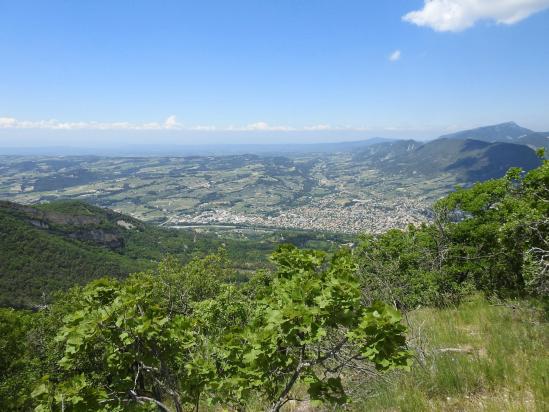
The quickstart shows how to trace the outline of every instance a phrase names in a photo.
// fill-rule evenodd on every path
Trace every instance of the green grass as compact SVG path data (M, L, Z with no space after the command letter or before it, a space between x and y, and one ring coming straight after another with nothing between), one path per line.
M540 311L533 308L526 302L514 302L503 305L490 304L481 297L476 297L456 308L450 309L419 309L409 314L411 344L418 347L417 354L425 353L423 361L416 362L411 372L390 375L386 382L378 382L373 388L370 384L365 400L354 403L353 409L359 411L542 411L549 410L549 328Z

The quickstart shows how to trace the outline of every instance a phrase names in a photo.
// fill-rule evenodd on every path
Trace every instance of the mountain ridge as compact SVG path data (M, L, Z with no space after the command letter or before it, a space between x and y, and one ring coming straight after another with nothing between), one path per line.
M432 176L443 173L454 173L460 181L467 182L501 177L510 167L519 167L525 170L530 170L540 165L541 161L532 148L522 144L503 142L486 142L481 140L454 138L439 138L426 143L414 141L401 141L389 145L385 144L375 145L355 154L355 159L368 162L383 171L391 173L419 174L425 176Z
M440 136L439 138L458 139L474 139L493 143L498 142L506 142L526 145L535 150L539 148L544 148L549 151L549 132L536 132L520 126L514 122L507 122L500 124L465 130L450 134Z
M500 141L513 141L520 137L533 133L533 131L529 129L520 126L513 121L503 123L464 130L439 136L439 138L458 139L473 139L493 142Z

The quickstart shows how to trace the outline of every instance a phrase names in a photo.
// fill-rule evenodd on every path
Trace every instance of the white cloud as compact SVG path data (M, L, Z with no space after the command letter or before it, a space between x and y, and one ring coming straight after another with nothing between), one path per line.
M294 130L294 128L287 126L281 126L271 125L265 122L257 122L248 125L243 128L244 130L249 131L289 131Z
M438 31L449 31L458 32L471 27L479 20L493 20L500 24L514 24L539 11L549 8L549 0L425 0L424 6L421 10L413 11L403 16L403 20L421 26L426 26Z
M197 126L192 126L188 128L188 130L197 131L215 131L219 129L215 126L211 125L195 125Z
M95 121L81 122L63 122L55 119L31 121L27 120L21 120L11 117L0 117L0 129L38 129L61 130L177 130L200 131L283 131L306 130L317 130L324 129L326 125L311 126L300 129L288 126L272 125L262 121L242 126L236 126L220 127L212 125L205 125L185 126L178 122L175 115L171 115L162 122L136 123L126 122L99 122Z
M399 50L395 50L394 52L389 55L389 61L394 62L400 60L401 56L401 51Z
M257 122L248 125L243 129L250 130L259 130L264 131L269 130L272 128L271 127L268 123L264 122Z
M175 115L171 115L161 122L135 123L122 121L118 122L108 122L88 121L70 122L60 121L55 119L43 120L21 120L8 116L0 117L0 129L28 129L61 130L71 131L86 130L109 131L115 130L124 131L154 131L209 132L335 132L339 131L346 132L370 132L375 129L362 125L332 125L324 123L301 126L277 125L273 125L264 121L260 121L244 125L231 125L227 126L209 125L184 125L178 122Z
M142 123L120 122L100 122L94 121L82 122L65 122L54 119L33 121L25 120L19 120L12 117L0 117L0 128L29 129L69 130L83 130L87 129L92 130L157 130L180 129L184 128L181 124L177 122L176 116L171 115L162 123L156 122Z
M306 126L305 125L304 130L311 131L318 131L335 130L335 128L328 124L317 124L319 125Z
M216 130L223 131L240 131L238 132L245 131L291 131L300 130L300 129L288 126L280 125L272 125L263 121L259 121L242 126L231 125L227 127L223 128L223 127L216 128Z
M17 121L15 118L7 117L0 117L0 128L4 128L13 127L16 125Z
M181 126L177 121L177 119L175 115L171 115L165 120L164 124L165 128L170 129L177 128Z

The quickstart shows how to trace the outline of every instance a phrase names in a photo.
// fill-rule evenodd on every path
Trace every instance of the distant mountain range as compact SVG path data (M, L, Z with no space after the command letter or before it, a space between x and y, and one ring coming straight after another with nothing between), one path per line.
M500 177L511 167L519 167L525 170L530 170L540 165L541 162L534 149L544 148L549 151L549 132L545 133L535 132L519 126L513 122L501 124L463 131L446 135L425 143L412 140L404 140L375 144L357 151L354 156L357 161L369 162L375 167L388 173L415 174L425 176L435 176L442 173L454 173L460 181L474 181Z
M513 122L505 123L447 134L428 142L379 138L372 138L365 140L329 143L261 144L189 145L140 145L117 148L94 149L54 148L0 149L0 154L67 156L79 154L92 154L109 157L167 157L190 156L237 156L247 154L266 156L275 155L289 157L304 155L326 155L342 153L351 153L356 161L365 162L387 173L401 173L431 176L442 173L450 173L456 175L459 181L475 181L502 176L509 167L519 167L529 170L539 165L540 161L534 149L545 148L549 154L549 132L536 132L520 126Z
M146 144L87 148L83 147L0 147L0 155L28 155L67 156L86 155L109 156L197 156L253 154L286 155L299 154L353 152L375 145L387 144L396 148L393 144L403 140L378 137L368 138L368 139L339 142L277 144L198 144L186 145ZM518 125L514 122L504 123L467 130L441 136L437 139L478 140L491 143L500 142L522 144L534 148L544 147L549 149L549 132L536 132ZM416 145L422 144L415 141Z
M514 141L518 138L533 133L532 130L522 127L513 122L508 122L495 125L487 126L461 131L454 133L441 136L439 138L458 139L472 139L490 142L505 141L510 142Z
M526 145L534 149L542 147L549 150L549 132L536 132L518 125L514 121L500 124L462 131L455 133L441 136L440 138L455 139L469 139L478 140L486 142L506 142Z
M541 161L533 149L525 145L500 142L491 143L478 140L463 139L440 138L430 142L422 143L411 141L400 141L389 144L375 145L357 153L354 157L359 161L369 162L377 168L387 173L396 174L414 174L433 177L442 173L450 173L455 174L458 180L470 182L500 177L511 167L519 167L525 170L530 170L540 165Z

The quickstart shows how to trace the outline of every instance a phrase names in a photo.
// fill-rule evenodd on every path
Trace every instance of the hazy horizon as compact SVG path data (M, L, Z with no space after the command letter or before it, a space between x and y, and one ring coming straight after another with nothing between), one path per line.
M147 147L166 148L172 147L189 148L197 147L208 148L239 146L266 146L333 144L366 141L379 139L429 141L446 134L467 129L448 128L437 133L426 133L394 130L374 132L346 130L336 131L261 131L260 135L239 131L160 131L80 130L75 131L59 130L54 131L27 129L0 129L0 154L32 153L35 148L37 153L45 152L55 153L55 149L61 149L60 154L71 151L85 153L107 153L111 151L122 151L126 148L139 148L143 149ZM542 132L547 130L532 130Z
M510 121L537 131L549 131L549 43L549 0L522 1L404 0L377 2L321 0L313 3L292 1L262 2L247 0L228 2L211 0L203 2L61 2L3 2L0 15L0 52L4 63L0 67L0 147L64 146L69 147L90 147L135 144L252 144L334 142L380 137L425 140L459 130Z

